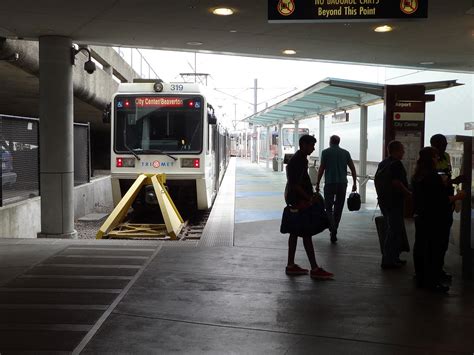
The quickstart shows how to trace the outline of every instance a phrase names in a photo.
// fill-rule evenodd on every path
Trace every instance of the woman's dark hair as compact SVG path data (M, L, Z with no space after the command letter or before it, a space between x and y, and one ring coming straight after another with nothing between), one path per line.
M310 135L304 135L300 137L299 142L299 146L301 146L303 144L315 144L317 141L315 137Z
M433 159L438 155L437 149L432 147L424 147L419 153L419 158L416 165L415 172L413 178L416 181L420 181L428 175L436 171L435 163Z

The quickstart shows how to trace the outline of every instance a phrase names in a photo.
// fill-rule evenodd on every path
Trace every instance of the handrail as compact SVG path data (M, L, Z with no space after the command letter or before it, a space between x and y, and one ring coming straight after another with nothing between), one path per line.
M151 65L144 56L138 48L134 48L113 47L121 57L139 74L141 78L156 79L160 78ZM134 66L134 59L133 61L134 54L133 56L134 50L139 56L139 71ZM148 70L148 76L144 75L144 68L143 63L145 63L145 75ZM129 50L129 59L127 56L127 50Z

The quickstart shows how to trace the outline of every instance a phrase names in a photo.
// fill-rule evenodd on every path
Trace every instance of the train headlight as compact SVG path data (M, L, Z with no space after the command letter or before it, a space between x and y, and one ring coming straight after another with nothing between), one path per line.
M116 167L135 167L135 158L127 158L117 157L116 160Z
M157 92L162 92L163 90L163 85L161 81L157 81L159 82L156 82L153 86L154 91Z
M198 158L184 158L182 159L181 160L181 167L184 168L200 168L200 159Z

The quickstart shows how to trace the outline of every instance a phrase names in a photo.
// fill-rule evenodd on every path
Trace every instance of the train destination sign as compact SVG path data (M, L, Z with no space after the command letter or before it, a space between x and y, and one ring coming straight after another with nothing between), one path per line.
M135 103L136 107L140 108L155 107L183 107L183 99L174 97L135 97Z
M316 22L328 22L373 21L381 19L412 19L427 18L428 8L428 0L268 0L268 18L269 22L301 23Z

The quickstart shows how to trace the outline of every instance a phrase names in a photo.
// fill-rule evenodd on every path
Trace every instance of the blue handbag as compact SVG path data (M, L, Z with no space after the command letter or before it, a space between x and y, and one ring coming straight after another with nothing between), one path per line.
M325 211L323 198L320 196L310 207L303 209L297 209L291 206L286 206L283 211L282 219L280 228L280 232L284 234L288 233L300 236L312 236L322 232L329 227L329 220Z

